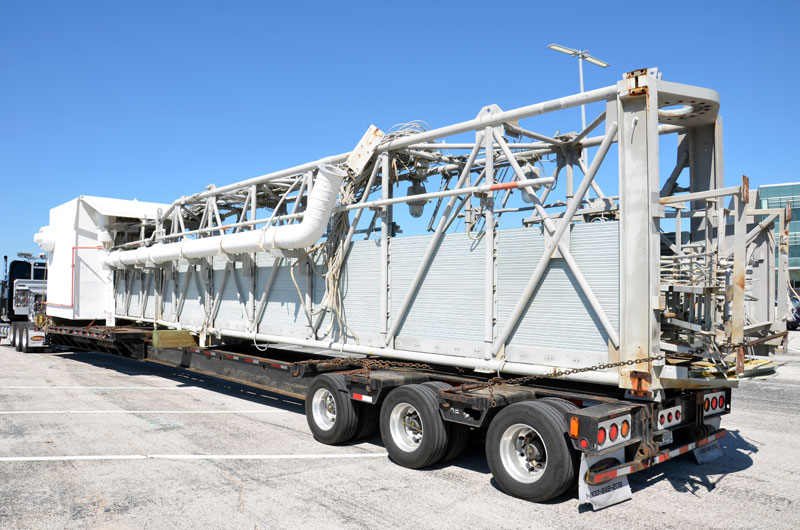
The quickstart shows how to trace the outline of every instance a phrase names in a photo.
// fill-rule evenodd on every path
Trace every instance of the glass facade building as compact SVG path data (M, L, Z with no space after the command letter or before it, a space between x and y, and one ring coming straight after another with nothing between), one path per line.
M759 186L759 196L760 208L784 208L788 202L791 209L791 220L789 224L789 276L792 286L796 289L800 288L800 183L787 183ZM777 226L775 232L777 238Z

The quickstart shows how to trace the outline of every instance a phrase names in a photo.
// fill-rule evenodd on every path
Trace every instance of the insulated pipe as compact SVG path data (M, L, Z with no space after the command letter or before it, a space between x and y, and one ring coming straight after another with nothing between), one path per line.
M306 248L317 242L323 235L335 205L341 183L347 173L343 170L334 166L324 164L319 166L319 172L313 189L309 195L307 208L300 223L283 226L270 226L262 229L197 239L187 239L180 242L142 247L133 250L111 252L105 262L110 267L117 268L128 265L143 265L149 262L159 264L184 258L191 259L209 257L222 254L242 254L263 251L275 248L282 249Z

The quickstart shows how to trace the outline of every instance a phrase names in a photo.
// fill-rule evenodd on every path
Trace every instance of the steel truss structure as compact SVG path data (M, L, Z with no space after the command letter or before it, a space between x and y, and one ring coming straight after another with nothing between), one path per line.
M154 224L142 226L139 239L118 245L109 262L115 271L116 318L197 332L203 345L236 339L324 352L446 364L486 372L540 374L563 368L646 358L668 352L713 362L723 374L734 356L742 357L750 340L774 345L786 307L785 295L775 298L786 277L754 285L745 278L757 252L768 271L775 256L765 228L778 221L785 235L786 212L754 209L745 178L735 187L724 187L718 93L711 90L662 80L656 69L630 71L615 85L506 111L494 105L484 107L474 119L430 131L417 121L383 133L371 127L356 150L177 199ZM616 370L573 374L572 379L615 385L640 392L676 387L733 385L733 379L694 379L687 365L659 362L636 364ZM347 170L326 218L321 220L325 235L304 248L282 248L264 241L268 228L298 225L311 216L309 205L327 164ZM557 135L535 132L537 116L596 102L606 107L583 131ZM176 243L195 247L205 240L207 250L157 264L150 250ZM677 135L676 164L667 178L659 178L666 135ZM246 252L228 251L232 235L242 241L255 234ZM786 262L786 245L779 244L781 261ZM612 151L617 151L617 171L607 170L614 165ZM587 167L583 153L594 153Z

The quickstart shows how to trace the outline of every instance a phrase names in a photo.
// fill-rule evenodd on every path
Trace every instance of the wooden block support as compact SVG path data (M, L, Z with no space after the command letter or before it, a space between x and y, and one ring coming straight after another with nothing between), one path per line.
M157 330L153 332L152 339L153 348L171 348L194 347L198 345L196 337L191 334L188 330Z

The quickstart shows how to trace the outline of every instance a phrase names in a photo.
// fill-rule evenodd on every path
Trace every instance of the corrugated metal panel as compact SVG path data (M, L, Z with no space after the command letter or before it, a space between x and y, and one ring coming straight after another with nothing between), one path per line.
M130 302L127 313L128 316L137 317L140 315L141 307L142 275L140 271L135 271L131 277L136 277L132 282Z
M195 326L202 324L205 316L205 311L203 305L201 304L202 296L198 291L196 278L197 274L203 274L196 271L192 273L186 293L183 308L178 319L180 323ZM183 270L178 275L179 294L186 280L188 267L179 267L179 271Z
M432 346L424 344L428 339L475 343L476 353L482 349L484 329L484 241L476 242L463 233L445 235L398 335L398 347L423 351L427 349L444 354L470 354L465 351L455 351L445 345ZM392 319L396 318L408 289L432 236L416 236L393 239L391 253L391 301Z
M155 274L152 270L145 273L144 278L144 285L148 287L146 296L145 297L145 305L144 318L154 318L156 301L155 292Z
M607 359L608 350L607 336L571 272L562 259L553 259L506 350L508 360L537 364L567 366L582 365ZM618 330L619 324L619 222L614 222L576 224L571 231L571 253L612 323ZM501 230L499 236L498 324L500 329L505 325L543 251L544 243L540 228ZM596 355L584 355L591 351Z
M352 343L353 337L351 333L355 333L361 345L378 345L381 331L379 311L380 303L380 242L373 240L362 240L353 242L340 279L343 308L343 317L350 330L347 341ZM317 277L314 286L314 300L316 305L321 302L326 289L324 278ZM329 311L319 328L319 335L321 339L331 322L331 315ZM338 324L334 323L333 330L327 338L338 341L340 338Z
M271 289L263 316L259 324L259 332L269 334L285 334L291 337L308 337L307 319L300 301L300 296L291 278L290 267L295 260L284 259L282 265L278 266L278 272ZM259 300L273 267L272 259L268 256L256 260L257 297ZM306 284L306 277L302 266L298 265L294 272L301 293L305 294ZM265 261L269 264L265 266L259 265Z
M125 301L125 283L123 277L125 271L117 271L114 276L115 286L115 315L125 315L125 309L124 305Z
M162 317L165 320L171 320L173 317L174 304L177 299L178 293L175 282L173 280L172 270L167 269L165 277L165 285L163 294Z
M240 331L245 331L248 327L248 323L242 312L239 296L241 296L241 301L246 304L248 296L247 291L250 284L250 279L242 276L242 262L233 262L233 267L229 274L222 293L220 304L215 323L215 327ZM227 260L220 258L214 258L214 293L215 297L221 285L225 269L228 265ZM239 293L236 281L237 277L243 292Z

